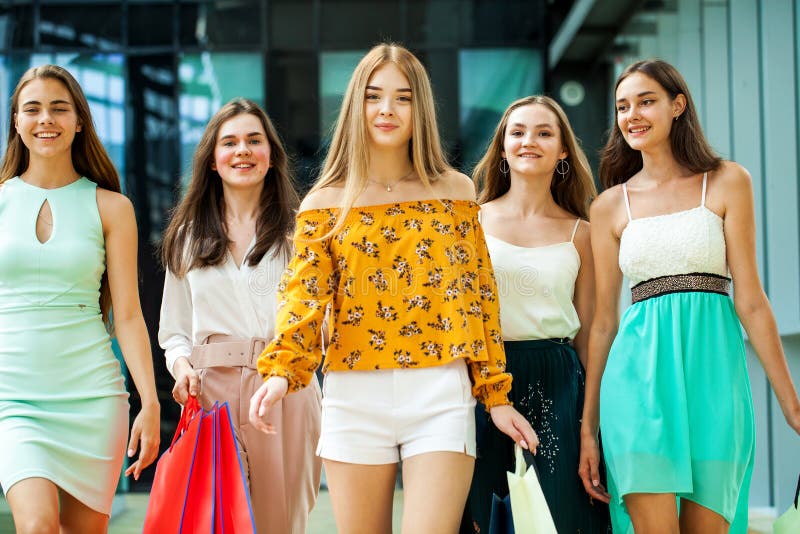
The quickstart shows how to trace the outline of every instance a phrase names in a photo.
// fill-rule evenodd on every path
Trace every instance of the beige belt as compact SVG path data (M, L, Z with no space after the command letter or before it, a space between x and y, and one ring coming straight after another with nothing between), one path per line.
M255 338L244 339L226 335L214 334L205 339L203 344L194 346L189 359L195 369L214 367L245 367L256 369L258 358L270 341L265 338Z

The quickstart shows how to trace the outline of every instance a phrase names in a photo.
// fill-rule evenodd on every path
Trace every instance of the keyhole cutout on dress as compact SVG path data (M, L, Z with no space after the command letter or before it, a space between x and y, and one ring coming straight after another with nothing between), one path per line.
M53 217L49 202L47 199L45 199L38 213L36 224L36 236L38 241L42 244L47 243L51 238L53 230Z

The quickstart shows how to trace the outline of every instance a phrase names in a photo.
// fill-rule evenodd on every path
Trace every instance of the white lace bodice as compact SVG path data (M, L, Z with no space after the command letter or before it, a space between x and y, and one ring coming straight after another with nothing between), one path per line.
M629 221L620 238L619 265L622 272L630 281L631 285L660 276L693 273L707 273L728 276L723 220L715 213L705 206L707 175L703 176L702 203L694 208L669 214L632 219L626 185L623 183L623 193Z

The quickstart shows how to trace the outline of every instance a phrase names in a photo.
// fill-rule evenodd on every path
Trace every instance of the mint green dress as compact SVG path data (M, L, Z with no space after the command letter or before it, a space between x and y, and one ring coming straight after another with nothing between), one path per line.
M727 294L699 289L668 289L631 305L622 316L602 380L600 396L600 425L608 476L608 484L612 499L610 507L614 533L633 533L623 496L633 493L669 493L711 509L730 523L730 534L746 534L747 528L748 495L754 459L755 443L754 415L742 331L732 300ZM623 185L629 221L620 239L619 266L634 286L650 280L699 273L722 280L728 275L723 219L705 206L706 180L704 176L702 202L696 208L660 216L632 218L626 189Z
M96 184L84 177L58 189L41 189L14 177L0 186L0 437L0 482L5 493L17 482L34 476L47 479L91 508L108 515L124 458L128 428L128 397L118 361L114 357L99 307L100 281L106 268L104 236L96 200ZM53 217L53 230L49 241L41 244L36 235L36 220L43 202L48 201Z

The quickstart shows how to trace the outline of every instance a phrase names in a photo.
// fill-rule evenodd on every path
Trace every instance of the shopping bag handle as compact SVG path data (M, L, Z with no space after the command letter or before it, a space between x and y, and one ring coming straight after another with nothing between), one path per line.
M201 408L196 397L190 395L183 408L182 413L173 438L169 448L171 450L178 438L187 430L190 423L196 414L201 413Z
M795 509L798 509L798 497L800 497L800 476L799 476L796 490L794 500L794 505Z
M540 479L539 473L535 461L531 461L530 465L525 458L525 452L519 444L515 444L515 474L520 477L524 476L530 466L533 468L537 478ZM531 454L528 450L528 454Z

